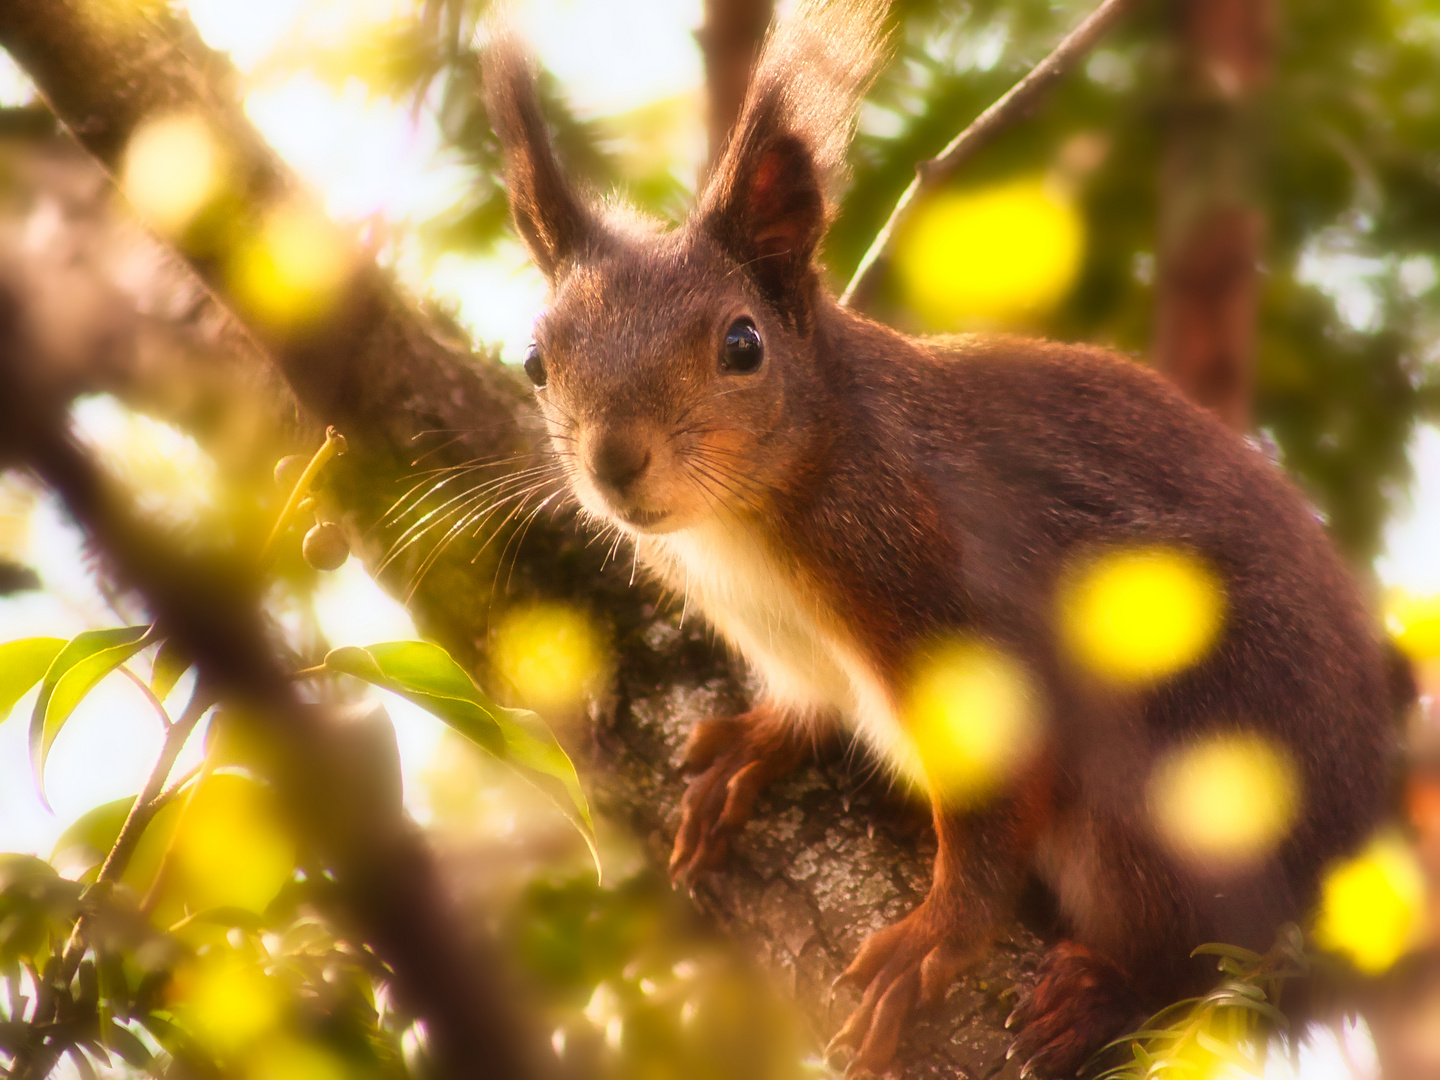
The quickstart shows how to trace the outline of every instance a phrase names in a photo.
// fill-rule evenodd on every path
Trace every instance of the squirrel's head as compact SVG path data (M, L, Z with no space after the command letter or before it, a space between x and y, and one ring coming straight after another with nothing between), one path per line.
M768 494L793 482L818 434L810 420L828 384L818 306L827 302L814 259L829 220L857 101L876 65L884 4L813 3L767 40L736 126L687 222L668 232L616 203L586 200L564 175L552 151L528 61L505 34L497 34L486 56L487 101L493 124L506 150L508 194L517 230L550 284L550 303L537 324L525 365L573 489L586 510L631 532L669 532L720 515L762 511Z

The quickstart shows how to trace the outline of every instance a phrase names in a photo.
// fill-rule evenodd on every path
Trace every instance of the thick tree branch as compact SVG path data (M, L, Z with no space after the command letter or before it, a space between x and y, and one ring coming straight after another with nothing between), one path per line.
M1077 27L1053 51L1012 88L989 107L932 159L920 163L912 180L861 259L839 302L844 306L864 307L883 273L883 261L899 227L920 196L940 185L1002 132L1033 109L1050 86L1067 74L1123 15L1139 4L1139 0L1103 0L1099 7Z
M1250 425L1253 352L1256 332L1261 252L1266 229L1254 192L1254 134L1250 129L1256 99L1270 75L1278 15L1275 0L1175 0L1171 7L1177 65L1169 103L1160 186L1161 203L1155 346L1156 363L1191 399L1217 413L1229 426L1244 432Z
M707 106L708 143L707 161L714 164L738 115L749 81L750 72L773 13L773 0L704 0L705 22L696 35L704 57Z
M70 435L63 402L47 392L33 370L31 337L13 293L0 292L0 465L27 465L57 493L121 582L143 595L161 631L176 638L195 659L200 683L235 706L236 722L246 724L266 749L265 763L295 825L334 869L349 917L393 972L399 999L424 1020L440 1071L447 1077L515 1078L537 1074L526 1060L523 1023L496 979L497 963L464 930L439 881L432 858L396 798L392 805L357 787L347 772L344 739L316 708L303 705L273 651L260 609L260 578L240 560L210 552L194 553L178 540L140 520L92 458ZM17 1061L17 1076L44 1077L57 1055L37 1046ZM158 768L132 815L145 812L165 780ZM79 960L79 953L66 949L65 964Z

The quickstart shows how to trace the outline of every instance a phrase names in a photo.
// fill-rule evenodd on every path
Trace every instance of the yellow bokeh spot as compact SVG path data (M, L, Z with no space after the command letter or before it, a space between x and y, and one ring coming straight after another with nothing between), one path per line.
M898 239L894 260L907 302L933 329L955 329L965 325L1005 323L1051 306L1064 296L1078 272L1084 245L1084 223L1077 209L1060 185L1034 175L979 189L940 192L920 204Z
M1390 591L1386 598L1384 619L1386 628L1397 646L1410 658L1417 661L1440 659L1440 594L1416 596L1399 589Z
M211 954L178 976L173 986L176 1010L206 1045L222 1055L234 1053L272 1030L280 1021L285 1004L283 990L254 962L232 953Z
M562 710L579 706L602 672L604 664L599 636L590 619L578 609L562 604L544 603L513 609L505 615L497 630L492 656L497 669L515 687L523 704L537 709Z
M202 119L195 115L179 114L159 117L143 122L132 136L126 152L122 176L123 190L145 219L163 234L174 236L182 232L217 193L223 181L224 163L222 153L214 137Z
M247 1058L244 1076L249 1080L345 1080L352 1072L337 1055L320 1045L283 1037L267 1041Z
M1323 881L1321 905L1315 932L1318 943L1325 948L1346 955L1360 970L1374 974L1388 969L1420 937L1425 914L1425 882L1423 872L1413 852L1400 836L1388 835L1377 838L1361 854L1334 867Z
M1221 626L1224 607L1223 589L1211 570L1197 557L1177 550L1156 547L1111 551L1076 568L1061 587L1059 615L1061 635L1074 657L1092 672L1112 681L1135 682L1159 679L1198 662L1214 643Z
M907 730L917 767L933 794L948 802L961 804L973 801L1007 778L1030 757L1038 743L1039 729L1035 695L1029 678L1019 663L993 647L976 642L961 641L949 645L926 658L915 674L906 708Z
M1299 803L1299 781L1292 759L1279 748L1259 735L1234 733L1213 736L1199 744L1176 750L1160 760L1150 778L1150 800L1158 833L1177 855L1222 870L1267 856L1289 831L1295 820Z
M351 269L350 250L341 232L313 206L298 200L271 211L254 237L238 249L232 268L232 282L238 300L248 314L273 327L289 328L322 318L336 299Z
M271 790L244 776L220 773L203 780L180 816L174 850L175 874L174 888L191 912L226 906L262 913L294 872L296 853L294 842L282 822Z

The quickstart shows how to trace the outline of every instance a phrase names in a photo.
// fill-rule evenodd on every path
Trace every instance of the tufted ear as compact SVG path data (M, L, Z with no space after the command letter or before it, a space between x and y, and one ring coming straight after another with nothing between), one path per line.
M807 325L813 287L817 279L812 262L826 226L826 204L819 173L808 146L798 137L783 130L753 128L736 134L746 145L732 145L721 166L725 170L712 181L702 219L707 230L747 273L774 307L798 326Z
M583 252L598 227L587 205L558 166L541 109L532 65L514 39L502 31L494 36L484 55L484 80L488 115L506 154L506 185L514 223L537 266L553 284L566 266Z
M807 326L819 279L813 260L830 218L833 197L841 182L857 104L880 62L883 51L882 25L888 5L880 0L802 0L792 18L772 31L756 64L743 108L698 207L699 224L737 261L779 312L803 330Z

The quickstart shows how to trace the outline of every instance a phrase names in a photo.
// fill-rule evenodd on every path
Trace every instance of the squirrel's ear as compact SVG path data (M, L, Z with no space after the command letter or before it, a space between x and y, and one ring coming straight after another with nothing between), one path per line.
M802 0L792 18L772 31L755 66L741 113L701 199L697 215L701 225L741 265L775 306L801 328L806 325L819 281L813 260L826 228L845 172L844 164L858 102L877 69L883 54L883 23L888 5L882 0Z
M596 226L589 208L558 166L538 98L534 69L517 43L507 33L497 32L484 53L484 76L487 108L491 123L505 151L507 192L515 225L537 266L551 282L584 249Z
M812 259L826 226L826 204L820 177L808 146L799 138L784 131L766 132L758 125L736 133L742 145L732 145L722 162L722 171L713 178L701 213L706 229L746 272L775 307L802 325L806 320L810 286L815 278Z

